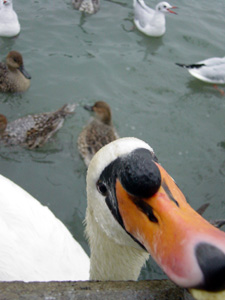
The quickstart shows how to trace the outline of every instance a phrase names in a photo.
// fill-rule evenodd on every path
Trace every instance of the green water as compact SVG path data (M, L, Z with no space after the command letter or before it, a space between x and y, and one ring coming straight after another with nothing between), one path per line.
M66 103L76 102L80 105L73 116L66 120L65 125L51 141L38 151L2 148L0 152L0 161L1 173L17 183L46 205L64 222L87 252L88 246L83 234L83 222L86 205L85 178L86 168L78 153L76 143L79 132L89 119L89 113L83 110L81 104L92 104L97 100L103 100L109 103L112 109L114 124L121 137L134 136L143 139L153 147L161 163L176 181L194 209L208 202L210 206L204 216L208 219L225 218L225 99L211 85L200 82L192 77L184 70L176 66L174 62L191 63L213 56L224 56L224 1L220 0L213 2L204 0L196 1L170 1L172 5L179 6L178 15L167 15L167 33L161 38L153 38L147 37L132 28L133 9L131 0L117 1L102 1L100 12L91 16L85 16L73 9L69 0L41 1L14 1L14 7L18 14L21 25L21 34L15 39L0 39L0 60L4 58L9 51L18 49L23 55L26 69L32 76L31 88L23 94L17 95L0 94L0 112L12 120L27 114L54 110ZM149 264L144 268L141 278L165 278L156 264ZM157 2L146 3L154 7Z

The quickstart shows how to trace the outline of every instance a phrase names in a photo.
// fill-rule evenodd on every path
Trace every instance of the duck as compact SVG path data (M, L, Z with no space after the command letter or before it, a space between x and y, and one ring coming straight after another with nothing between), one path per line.
M8 122L6 116L0 114L0 142L5 145L10 146L14 146L18 145L29 149L40 148L51 138L53 134L61 128L67 115L68 115L74 112L76 104L66 104L56 111L52 112L29 115L22 117L11 122Z
M1 0L0 11L0 36L3 37L12 37L17 36L20 32L20 25L17 14L16 13L13 8L13 1L11 0Z
M186 64L176 63L176 66L177 65L188 70L189 73L194 77L204 82L213 84L215 88L219 90L222 95L224 96L225 92L217 87L217 84L225 84L225 57L213 57L191 64Z
M175 6L171 6L169 3L165 2L161 2L156 5L155 9L150 8L150 7L145 4L144 0L135 0L133 1L134 11L134 22L138 30L145 34L145 35L153 37L160 37L165 34L166 30L166 23L165 14L169 12L170 13L177 14L172 9L178 8Z
M97 12L99 10L100 6L100 0L72 0L72 5L73 3L74 8L82 12L84 12L89 14L93 14Z
M73 280L137 280L141 269L150 254L171 280L181 287L217 295L224 293L225 285L225 233L212 225L196 212L187 202L185 197L173 179L160 163L153 150L145 141L132 137L118 139L104 146L95 154L88 167L86 180L87 186L87 206L85 220L85 230L90 249L90 260L86 255L84 251L74 239L66 227L53 214L50 210L9 179L1 175L0 204L0 281L6 281L21 280L27 282L32 281Z
M85 163L87 167L88 166L95 153L102 147L115 139L120 138L116 131L113 125L112 120L112 115L110 106L104 101L98 101L91 105L84 105L84 109L89 111L94 112L94 118L91 118L87 125L83 128L80 134L79 134L77 143L79 152Z
M30 86L30 81L31 77L30 75L26 70L24 66L22 54L17 51L13 51L8 52L6 59L6 63L4 62L0 62L0 92L23 92L27 90Z

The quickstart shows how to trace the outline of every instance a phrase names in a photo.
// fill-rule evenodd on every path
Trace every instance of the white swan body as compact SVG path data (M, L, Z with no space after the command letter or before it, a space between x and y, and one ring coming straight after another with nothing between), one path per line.
M74 239L70 233L60 220L56 218L48 208L43 206L33 197L17 185L8 179L0 175L0 238L0 281L12 281L16 280L29 281L76 280L87 280L89 277L89 258L81 247Z
M20 24L18 20L18 17L16 13L13 8L13 5L12 0L3 0L2 4L1 2L0 17L0 36L5 37L13 37L19 34L20 32Z
M186 288L199 288L214 292L225 288L225 233L212 226L188 205L184 196L174 181L159 163L151 147L142 141L134 138L124 138L115 140L99 150L90 163L87 175L87 196L88 202L86 214L86 233L89 241L91 253L90 266L90 279L101 280L136 280L145 261L150 253L159 265L176 284ZM0 176L0 280L22 280L26 281L41 280L67 280L86 279L90 262L85 254L62 223L54 217L50 211L41 205L31 196L6 178Z
M178 65L187 69L191 75L200 80L206 82L216 84L225 84L225 57L215 57L200 61L196 63L188 65L176 63Z
M162 2L158 3L155 9L155 10L149 7L145 4L144 0L134 0L133 4L134 8L134 22L137 28L143 33L149 36L158 37L159 37L165 34L166 30L166 23L165 14L169 12L172 13L176 14L175 12L170 9L177 8L175 7L170 5L170 4L166 2Z

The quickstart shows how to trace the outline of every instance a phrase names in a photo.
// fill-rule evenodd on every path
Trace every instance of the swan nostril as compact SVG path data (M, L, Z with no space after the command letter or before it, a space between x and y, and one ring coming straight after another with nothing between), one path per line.
M225 254L218 248L217 247L207 243L202 243L198 244L195 250L197 260L200 267L203 273L204 279L203 284L198 288L202 288L208 291L220 291L225 289Z

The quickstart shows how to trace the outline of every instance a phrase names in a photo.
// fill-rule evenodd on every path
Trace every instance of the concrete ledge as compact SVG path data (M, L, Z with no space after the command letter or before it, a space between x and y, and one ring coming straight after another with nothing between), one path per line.
M83 299L98 300L102 299L123 300L127 299L131 300L135 299L142 300L192 300L193 298L185 290L178 287L168 280L156 280L152 281L140 281L136 282L130 281L124 282L96 282L92 281L78 282L33 282L29 283L19 282L0 282L0 300L39 300L43 299L48 300L78 300Z

